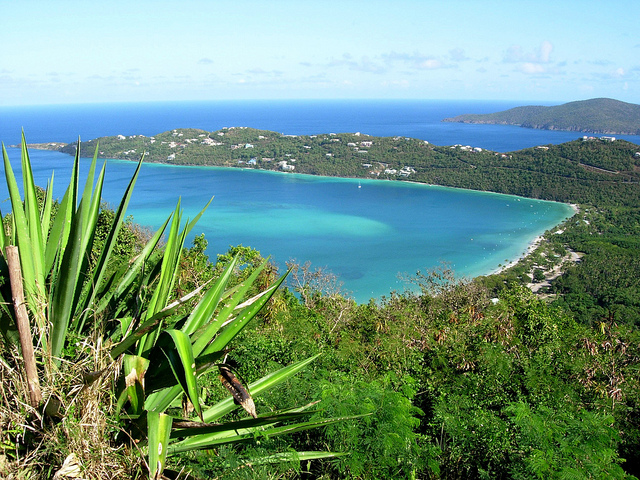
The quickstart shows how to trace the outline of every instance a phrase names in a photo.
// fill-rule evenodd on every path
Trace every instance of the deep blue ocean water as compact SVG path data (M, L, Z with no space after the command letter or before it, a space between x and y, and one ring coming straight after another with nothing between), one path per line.
M436 267L443 261L450 263L458 275L473 276L489 273L505 262L518 258L534 238L572 214L567 205L492 194L389 181L365 180L341 179L235 169L170 166L152 164L144 165L129 210L137 222L155 228L167 217L180 197L186 216L193 216L214 195L214 201L193 232L206 234L211 255L225 252L230 245L249 245L272 257L280 265L293 258L302 263L309 259L314 266L325 266L340 277L346 289L360 302L407 287L397 274L410 275ZM221 102L25 107L0 108L0 139L7 145L18 143L22 126L29 142L72 141L79 135L86 140L106 135L155 134L175 128L194 127L211 131L227 126L247 126L293 134L308 134L357 131L378 136L404 136L424 139L439 145L467 144L504 152L541 144L560 143L577 138L580 134L529 130L513 127L441 123L440 119L463 113L478 113L502 110L516 105L503 102L376 101L309 101L247 102ZM68 181L72 158L58 152L30 151L36 181L43 186L55 170L55 195L60 196ZM135 166L132 162L109 160L104 200L116 205ZM0 209L9 211L5 186L0 187ZM8 149L13 166L19 165L19 149Z
M153 135L176 128L199 128L209 131L232 126L243 126L299 135L337 132L359 132L376 136L403 136L422 139L437 145L463 144L503 152L540 145L563 143L581 137L581 133L535 130L509 126L442 123L442 119L466 113L490 113L522 105L514 102L429 100L289 100L267 101L237 101L173 102L0 107L0 139L6 145L19 143L22 127L30 144L51 141L69 142L77 140L78 136L85 140L112 135ZM621 136L633 142L640 144L640 136Z

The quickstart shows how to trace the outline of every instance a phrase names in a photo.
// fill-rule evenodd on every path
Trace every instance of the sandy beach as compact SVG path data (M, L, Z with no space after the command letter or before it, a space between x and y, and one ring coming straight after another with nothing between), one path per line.
M525 252L516 259L498 268L489 275L499 274L508 269L516 265L527 257L535 251L541 244L545 239L544 235L540 235L533 239L526 248ZM572 218L580 212L578 204L567 204L573 209L574 213L571 217L566 219Z

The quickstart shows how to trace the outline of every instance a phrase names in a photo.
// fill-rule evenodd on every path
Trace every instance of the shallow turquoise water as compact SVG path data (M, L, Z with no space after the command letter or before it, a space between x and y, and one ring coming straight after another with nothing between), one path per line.
M519 257L534 238L573 214L568 205L495 194L398 182L371 180L362 181L354 180L248 170L202 167L180 167L150 164L143 166L129 210L137 222L152 227L158 227L173 210L180 197L186 216L193 217L213 195L213 202L194 230L193 234L206 233L210 256L225 252L230 245L252 246L281 265L293 257L301 263L309 259L314 266L325 266L340 277L345 289L361 302L388 294L392 289L404 290L406 286L397 274L410 275L436 267L442 262L448 262L459 275L474 276L491 272L507 261ZM32 151L31 156L36 182L43 186L55 168L55 195L61 196L68 181L72 158L56 152ZM135 167L134 163L114 160L109 162L103 196L105 201L117 204ZM8 149L13 166L19 164L19 150ZM6 188L2 182L0 201L7 198ZM0 207L4 213L9 210L8 202L2 201ZM83 171L87 169L88 161L83 161Z

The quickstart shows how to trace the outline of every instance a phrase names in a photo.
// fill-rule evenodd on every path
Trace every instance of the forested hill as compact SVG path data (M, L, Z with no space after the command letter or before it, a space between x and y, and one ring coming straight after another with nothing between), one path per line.
M402 137L373 137L357 134L326 134L307 136L286 136L278 133L247 128L230 128L212 132L190 129L178 129L153 136L106 137L82 143L82 156L92 157L97 144L100 157L137 160L143 152L147 161L183 165L206 165L263 169L320 175L358 178L397 179L574 203L640 205L640 146L623 140L582 139L559 145L539 146L505 154L464 146L434 146L424 141ZM76 144L56 145L47 147L71 154L75 154Z
M588 132L604 134L614 134L640 135L640 105L632 104L606 98L571 102L557 106L525 106L513 108L505 111L488 114L467 114L444 119L445 122L516 125L528 128Z

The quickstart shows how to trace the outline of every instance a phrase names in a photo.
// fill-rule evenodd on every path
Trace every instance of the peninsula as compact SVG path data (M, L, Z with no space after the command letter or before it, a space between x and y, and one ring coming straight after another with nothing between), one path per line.
M622 102L617 100L605 98L571 102L556 106L522 106L499 112L487 114L466 114L444 119L443 122L514 125L527 128L586 132L610 135L640 135L640 105Z
M401 180L509 194L568 203L599 203L604 186L629 205L640 205L640 146L624 140L588 137L559 145L540 146L507 153L499 153L467 145L435 146L425 141L406 137L374 137L359 133L333 133L304 136L295 136L244 127L230 127L211 132L195 129L176 129L152 136L135 135L103 137L81 143L81 157L92 157L97 147L98 157L136 161L144 154L145 161L179 165L235 167L340 177ZM76 143L31 144L30 148L50 149L74 155L77 147Z

